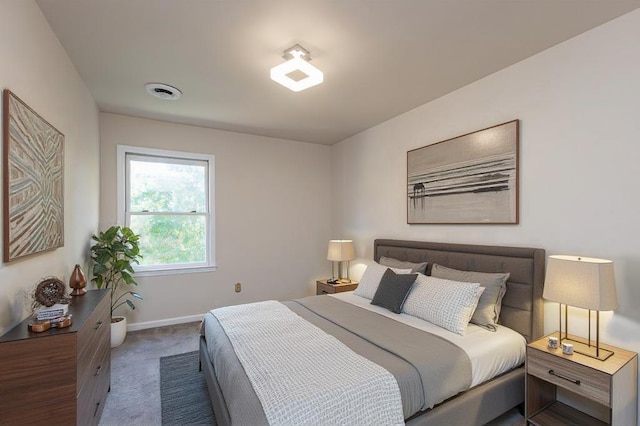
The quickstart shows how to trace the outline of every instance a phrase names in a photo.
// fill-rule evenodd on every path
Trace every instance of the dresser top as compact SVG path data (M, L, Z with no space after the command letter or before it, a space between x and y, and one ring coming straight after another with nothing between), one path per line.
M103 298L108 296L110 290L104 289L98 290L89 290L84 296L72 296L69 307L69 313L72 314L72 325L65 328L52 328L46 331L37 333L29 331L27 323L32 320L31 315L6 333L0 339L0 343L26 339L33 338L40 338L53 336L61 334L74 333L78 331Z

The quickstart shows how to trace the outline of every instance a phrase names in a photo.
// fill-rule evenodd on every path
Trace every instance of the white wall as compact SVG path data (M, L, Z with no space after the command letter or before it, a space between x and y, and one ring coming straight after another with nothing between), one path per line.
M542 247L550 254L572 254L606 258L614 260L620 308L603 325L602 341L640 352L640 179L638 175L640 156L640 10L622 17L346 140L332 148L333 233L355 239L358 255L366 259L372 259L372 243L374 238L395 238L451 242ZM520 183L520 224L515 226L458 226L406 225L406 153L410 150L517 118L521 120ZM546 308L545 332L558 329L557 305L549 303ZM574 322L574 334L586 335L586 324ZM355 265L354 276L362 269Z
M0 56L2 63L0 70L0 89L9 89L40 115L65 135L65 224L65 246L56 250L0 265L0 335L26 317L29 303L27 295L44 276L56 276L67 282L75 264L79 263L86 266L90 235L97 230L99 194L99 145L98 114L95 103L35 2L28 0L1 0L0 13L2 20L0 27Z
M215 307L271 299L281 300L315 294L315 280L326 277L331 268L325 257L330 236L330 147L116 115L103 113L100 117L101 131L101 230L116 223L116 145L121 144L215 155L216 203L216 253L218 270L214 272L153 277L138 277L138 289L145 300L138 303L135 311L123 310L130 322L158 324L161 320L202 314ZM242 292L234 293L235 282L242 282Z

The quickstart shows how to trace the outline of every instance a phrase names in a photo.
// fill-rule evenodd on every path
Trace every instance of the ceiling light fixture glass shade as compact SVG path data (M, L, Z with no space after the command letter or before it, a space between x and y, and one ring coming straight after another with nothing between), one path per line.
M301 91L319 84L323 82L323 72L318 69L309 63L311 59L309 52L305 49L298 45L292 46L292 48L285 50L283 57L290 60L272 68L270 74L272 80L282 85L295 92ZM297 71L307 76L298 80L292 78L288 75Z

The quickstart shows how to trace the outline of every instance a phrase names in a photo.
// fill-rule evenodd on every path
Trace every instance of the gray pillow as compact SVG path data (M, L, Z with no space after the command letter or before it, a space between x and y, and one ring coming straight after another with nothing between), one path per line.
M384 274L388 268L378 263L373 262L367 266L361 278L358 286L353 294L359 296L366 298L370 300L374 297L376 291ZM401 269L391 268L394 272L404 274L411 272L409 268L405 269Z
M383 307L395 313L399 314L410 290L418 274L397 274L390 269L387 269L382 278L375 294L371 302L371 304Z
M417 263L410 262L382 256L379 262L382 265L395 268L407 269L411 269L411 273L419 273L426 274L427 262Z
M470 322L495 331L498 321L500 313L502 300L506 290L506 283L511 273L488 273L469 271L463 271L445 267L434 263L430 276L456 281L478 283L485 289L481 296L475 311Z

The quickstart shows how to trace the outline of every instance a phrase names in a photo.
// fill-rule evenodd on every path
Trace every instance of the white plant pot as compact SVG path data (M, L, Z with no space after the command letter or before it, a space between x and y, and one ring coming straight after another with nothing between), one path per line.
M122 316L117 316L112 318L111 327L111 346L112 348L116 347L120 345L124 342L126 336L127 330L127 322L126 317ZM116 322L112 322L115 320L120 320Z

